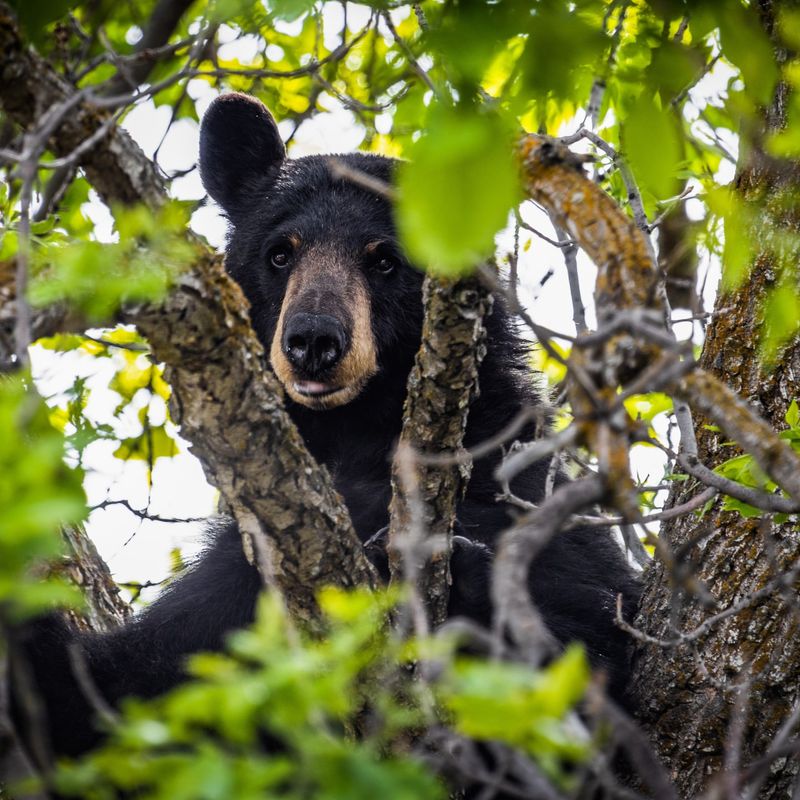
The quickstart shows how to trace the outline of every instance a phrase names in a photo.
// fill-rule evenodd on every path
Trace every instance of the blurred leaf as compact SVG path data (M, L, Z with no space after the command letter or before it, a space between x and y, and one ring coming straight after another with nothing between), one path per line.
M291 22L299 18L312 10L315 6L315 0L268 0L268 7L272 12L275 19Z
M42 43L46 38L48 33L47 28L48 24L57 20L66 14L71 8L73 4L70 0L10 0L10 5L16 12L20 22L24 28L27 35L33 43Z
M141 301L156 301L164 297L173 281L192 261L194 250L185 235L187 220L184 204L172 202L155 214L145 207L117 209L115 220L120 242L108 244L92 241L72 240L65 244L60 242L47 243L36 251L37 270L30 289L30 302L41 306L66 299L93 320L100 321L109 319L122 302Z
M747 209L739 195L727 188L714 188L707 195L707 204L712 211L724 220L723 287L728 290L737 288L749 273L753 252L753 244L750 229L750 220L747 214Z
M652 393L633 395L625 399L624 406L633 420L642 420L649 423L658 415L672 410L673 406L673 402L671 397L665 394L657 392Z
M790 428L795 429L800 428L800 407L798 407L797 399L793 399L788 408L785 417L785 422L788 424Z
M764 331L761 342L762 351L765 359L768 363L774 359L780 348L794 336L800 326L800 299L794 279L773 287L767 294L764 305Z
M163 425L152 427L148 426L140 436L123 440L113 454L115 458L123 460L142 460L150 464L154 463L158 458L172 458L180 452L176 441Z
M403 240L414 260L434 273L451 276L470 272L493 251L493 236L504 224L511 208L519 196L517 173L512 158L512 139L506 126L497 116L464 110L439 108L432 117L428 132L412 149L410 163L403 164L399 173L398 221Z
M559 100L579 98L583 101L594 78L600 71L601 60L609 44L609 40L596 22L589 22L586 15L573 6L561 3L543 3L536 6L524 52L521 59L522 79L527 90L538 98L553 97Z
M747 8L738 2L728 3L724 13L718 16L718 20L723 54L740 69L749 94L759 103L765 104L769 102L778 78L778 74L773 46L765 33L753 7Z
M0 617L15 619L41 612L56 602L69 601L74 604L79 600L79 593L56 580L41 581L31 564L54 559L61 554L63 545L59 530L61 525L77 523L86 518L86 504L79 471L71 469L64 463L65 443L62 434L51 425L47 407L31 387L29 376L20 374L13 377L0 378L0 462L0 605Z
M646 92L622 122L622 139L625 153L641 189L650 193L658 199L665 199L676 194L679 188L677 177L679 164L682 158L682 150L674 115L658 106Z
M569 722L568 713L582 697L588 684L589 669L582 647L572 644L560 658L534 676L527 668L514 664L460 659L440 690L445 705L454 714L454 726L464 735L481 740L501 741L523 749L537 760L551 774L556 774L559 761L579 762L588 755L589 745Z

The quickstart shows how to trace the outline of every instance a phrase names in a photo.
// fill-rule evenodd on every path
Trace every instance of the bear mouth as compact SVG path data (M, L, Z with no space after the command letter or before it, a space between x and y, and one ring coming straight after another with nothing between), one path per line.
M321 383L317 381L299 380L294 380L283 385L291 399L297 403L313 410L326 410L347 404L356 398L360 393L363 387L363 382L342 385Z
M307 380L303 381L295 381L292 388L299 394L310 399L327 397L339 391L345 387L333 386L320 382Z

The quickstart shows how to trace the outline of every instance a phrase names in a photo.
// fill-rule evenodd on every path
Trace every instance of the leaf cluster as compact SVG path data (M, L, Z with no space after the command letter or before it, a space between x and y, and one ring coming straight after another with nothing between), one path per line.
M319 600L327 621L327 633L315 639L294 627L276 593L262 596L253 628L231 635L226 654L200 654L191 659L192 681L153 701L129 700L103 747L80 762L63 765L57 778L58 790L71 797L112 798L118 788L144 798L260 799L264 797L369 800L382 796L411 800L445 798L447 789L434 772L433 754L413 745L430 725L449 724L457 734L507 743L532 756L555 780L568 781L565 766L583 761L591 751L591 742L576 740L570 714L585 690L589 672L581 648L573 648L543 671L456 655L454 641L403 641L393 635L386 616L397 599L396 591L375 594L324 590ZM413 666L419 658L435 658L443 667L433 685L415 679Z
M15 621L38 613L56 603L76 604L80 597L78 591L54 575L48 576L41 565L55 562L63 553L63 542L59 534L59 526L79 523L87 515L81 472L65 464L65 444L61 435L50 425L47 407L33 388L28 375L0 378L0 476L0 621Z

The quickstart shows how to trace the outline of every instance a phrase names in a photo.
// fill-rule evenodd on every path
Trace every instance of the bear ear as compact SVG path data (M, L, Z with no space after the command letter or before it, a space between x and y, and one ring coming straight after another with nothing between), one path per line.
M200 130L200 171L203 184L209 195L232 217L245 210L248 202L259 189L263 188L265 178L285 157L286 151L275 121L265 106L258 99L239 93L228 93L220 96L213 101L204 115Z

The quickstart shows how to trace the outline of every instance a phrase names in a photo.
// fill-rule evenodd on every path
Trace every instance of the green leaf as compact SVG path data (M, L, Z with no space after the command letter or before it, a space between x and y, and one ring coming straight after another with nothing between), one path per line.
M72 238L65 245L58 241L48 242L36 251L36 269L29 292L32 304L41 305L66 300L84 312L90 319L100 321L108 319L122 302L144 300L154 301L163 297L175 279L191 262L194 252L185 235L187 220L185 204L173 201L155 213L143 206L115 209L115 221L120 242L111 244Z
M291 22L310 12L315 7L315 0L268 0L268 7L275 19Z
M398 222L403 240L414 260L434 273L451 276L468 273L493 252L494 234L505 224L509 212L520 194L510 132L499 117L461 108L439 108L432 116L429 129L409 154L411 162L401 166L399 178Z
M773 46L764 30L753 7L747 8L737 2L727 4L726 11L718 16L721 43L723 55L740 69L748 94L761 104L768 104L778 78L778 73Z
M781 40L795 51L800 50L800 10L795 8L777 7L778 19L778 28Z
M74 4L69 0L10 0L10 4L15 10L22 25L31 41L38 43L43 42L46 38L48 24L58 19L67 13Z
M176 441L167 431L165 426L146 427L146 429L140 436L123 440L113 454L117 458L123 460L143 460L151 464L160 458L172 458L180 452Z
M677 193L679 185L677 179L679 164L682 158L682 150L675 116L657 105L651 96L644 93L622 123L622 140L625 154L641 189L648 192L658 199L664 199Z
M478 739L503 741L523 749L541 762L550 772L556 759L581 760L587 753L587 744L570 726L567 715L584 694L589 678L589 669L583 649L578 645L573 645L556 661L543 670L535 672L521 665L478 661L474 659L459 659L440 687L443 701L453 714L456 729L467 736Z
M50 424L48 408L31 387L30 376L20 374L0 380L0 468L0 615L17 619L41 612L57 601L68 600L74 605L79 594L66 592L65 584L51 579L42 582L36 562L54 559L61 554L63 544L59 531L60 525L81 522L87 514L81 471L71 469L64 463L65 445L64 436Z
M609 45L609 40L596 21L589 22L587 15L579 12L568 3L542 3L537 5L531 22L527 45L521 59L524 85L529 92L541 100L547 97L583 103Z
M750 229L750 221L747 215L747 210L740 196L728 187L713 188L706 196L706 201L712 212L724 220L724 249L722 263L723 267L722 284L727 291L739 287L749 273L753 252L753 244Z
M782 282L767 294L764 305L764 332L761 343L762 351L767 362L772 361L780 349L797 331L800 326L800 300L794 280Z
M788 408L785 417L785 422L793 429L800 427L800 407L798 407L797 399L793 399Z

